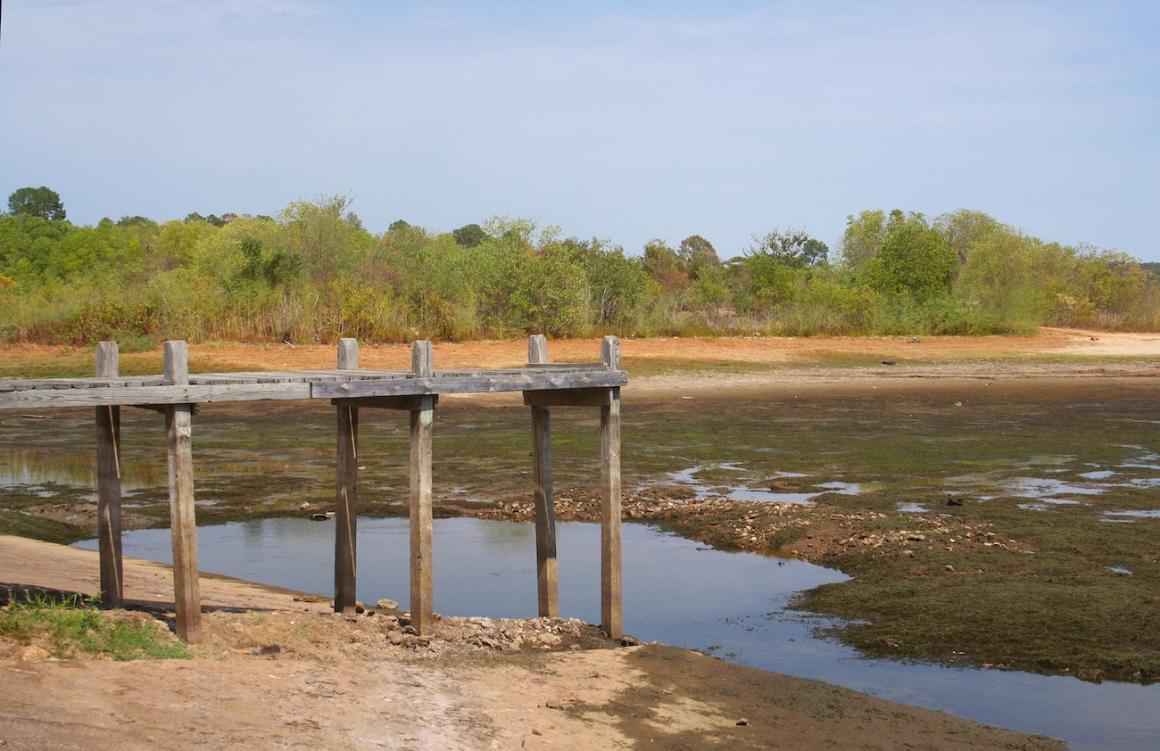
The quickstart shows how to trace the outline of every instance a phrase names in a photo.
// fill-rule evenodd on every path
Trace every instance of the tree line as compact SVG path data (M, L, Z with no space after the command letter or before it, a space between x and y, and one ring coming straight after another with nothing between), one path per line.
M422 337L450 340L514 336L535 331L558 337L615 333L623 336L750 334L978 334L1028 332L1041 324L1152 331L1160 325L1160 287L1154 274L1127 254L1042 241L978 211L957 210L930 221L918 212L868 210L850 216L837 251L802 231L781 228L758 236L737 256L722 259L710 240L695 234L675 244L653 239L635 256L607 240L565 237L559 228L501 216L441 233L397 221L379 235L366 230L343 196L291 203L275 216L197 215L161 223L136 215L83 227L69 222L58 194L47 188L24 188L11 195L7 213L0 214L0 340L84 344L112 337L128 348L153 346L161 339L328 342L350 335L366 341L404 341Z

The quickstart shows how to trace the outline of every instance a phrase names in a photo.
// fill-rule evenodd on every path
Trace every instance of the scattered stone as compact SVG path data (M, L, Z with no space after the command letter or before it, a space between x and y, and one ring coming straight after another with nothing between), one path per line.
M739 726L743 727L748 726L749 722L746 718L740 718L736 723L737 726Z
M946 571L951 572L955 572L955 568L950 564L946 564L944 567Z

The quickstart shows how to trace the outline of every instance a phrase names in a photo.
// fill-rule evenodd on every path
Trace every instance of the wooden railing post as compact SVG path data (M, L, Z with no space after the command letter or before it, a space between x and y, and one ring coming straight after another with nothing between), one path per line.
M95 406L97 441L98 486L98 530L101 603L103 607L113 608L122 606L123 600L122 523L122 495L120 452L120 406ZM119 348L115 341L103 341L98 343L96 352L95 373L96 378L116 378L119 373Z
M335 573L335 587L334 610L338 612L353 612L356 606L357 542L358 408L340 403L337 407L337 461ZM343 338L338 343L337 368L341 370L353 370L358 368L359 353L357 340L353 338Z
M177 635L189 644L200 641L201 620L191 440L193 404L176 404L165 408L167 442L169 491L175 602L175 621ZM164 379L174 385L188 385L188 353L185 341L166 341L164 348Z
M601 465L602 503L601 522L601 626L611 639L620 639L623 635L622 609L621 550L620 406L619 387L610 388L609 404L601 407L601 422L602 442ZM607 336L602 340L601 363L607 369L620 369L619 343L616 337Z
M533 459L533 472L536 540L538 604L538 614L543 617L559 617L557 552L550 420L550 409L545 406L532 405ZM546 336L533 334L528 341L528 365L544 364L548 362Z
M419 398L417 408L410 410L410 550L411 554L410 595L411 623L419 635L430 635L433 629L432 512L432 438L433 418L436 396L426 395ZM430 341L415 341L412 351L412 371L416 378L430 378L433 373L433 349Z

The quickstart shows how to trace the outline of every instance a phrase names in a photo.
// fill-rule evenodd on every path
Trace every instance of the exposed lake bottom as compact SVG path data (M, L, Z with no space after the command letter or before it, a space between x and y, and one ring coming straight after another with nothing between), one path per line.
M1061 738L1077 748L1160 748L1160 687L1108 682L1096 685L1071 678L861 658L854 649L813 633L827 622L784 610L797 592L846 579L840 572L801 561L714 550L641 524L627 524L623 529L625 629L636 637L703 651L740 664L830 682L887 699L950 712L985 723ZM460 518L434 521L435 611L443 614L524 617L536 615L534 526L527 524ZM203 527L198 529L200 566L205 571L326 595L333 591L333 523L280 518ZM386 596L408 607L408 521L396 518L359 518L359 599L370 603ZM599 526L565 522L558 527L560 614L596 623L599 619ZM171 542L166 528L126 532L124 554L169 563ZM95 540L79 546L95 549Z

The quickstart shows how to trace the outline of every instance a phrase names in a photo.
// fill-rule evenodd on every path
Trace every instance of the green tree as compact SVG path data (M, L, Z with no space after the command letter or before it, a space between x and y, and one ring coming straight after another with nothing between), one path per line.
M1042 277L1045 267L1042 243L1015 233L995 231L973 243L955 283L955 296L973 305L984 316L998 323L1028 328L1042 323L1046 312L1048 280Z
M280 236L278 246L300 258L313 279L324 286L339 275L353 273L365 263L374 244L374 239L362 226L357 217L349 210L349 199L344 196L323 197L317 201L294 201L279 214ZM227 226L234 226L238 222L232 222Z
M957 263L954 253L941 235L928 225L921 213L912 213L907 217L891 217L884 242L872 262L866 265L867 275L872 286L879 291L896 295L908 294L921 301L948 291Z
M66 213L59 195L48 187L42 186L37 188L29 187L20 188L10 195L8 201L9 212L14 215L30 215L53 221L65 221Z
M489 235L480 225L473 223L461 227L452 231L452 236L459 245L470 248L476 247L488 239Z
M763 236L755 237L749 252L750 255L767 254L779 263L792 268L803 268L823 264L827 261L828 251L826 244L811 237L805 231L790 229L783 231L774 229Z
M644 265L646 269L656 282L665 290L682 289L688 286L691 280L687 262L662 239L653 239L646 243L644 250Z
M692 235L682 240L678 248L678 254L685 263L690 275L694 278L699 278L704 270L714 268L720 265L720 260L714 246L706 239L699 235Z
M944 238L956 257L959 266L963 266L967 261L974 247L988 236L1000 231L1013 232L1011 228L1006 227L988 214L978 211L961 209L941 215L935 220L934 227Z
M886 230L886 216L882 210L865 210L856 215L847 215L847 224L841 243L841 255L843 264L853 270L861 267L877 255L885 238Z

